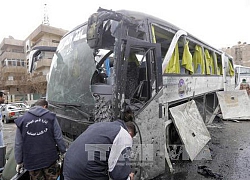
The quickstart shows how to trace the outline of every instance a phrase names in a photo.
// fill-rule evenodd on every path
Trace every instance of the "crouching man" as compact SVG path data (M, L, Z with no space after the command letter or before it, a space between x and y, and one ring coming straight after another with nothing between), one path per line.
M115 180L125 180L129 179L133 180L134 175L131 171L129 160L129 153L131 149L132 145L132 138L135 134L135 127L132 121L125 122L121 120L117 120L113 122L101 122L90 125L70 146L65 156L64 161L63 175L65 180L109 180L109 177Z

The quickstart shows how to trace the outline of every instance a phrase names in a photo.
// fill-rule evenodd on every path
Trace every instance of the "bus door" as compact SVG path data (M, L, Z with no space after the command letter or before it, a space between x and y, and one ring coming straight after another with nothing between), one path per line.
M150 179L165 172L165 136L164 119L162 115L162 108L159 103L160 102L162 86L162 64L160 44L154 43L150 43L143 41L138 41L138 39L128 39L126 45L124 56L125 63L116 65L116 68L123 68L120 75L121 78L117 85L123 87L124 95L125 98L123 106L126 109L131 109L134 113L134 120L137 125L138 132L133 141L134 141L133 150L135 154L134 159L132 158L133 167L138 170L137 176L146 177Z

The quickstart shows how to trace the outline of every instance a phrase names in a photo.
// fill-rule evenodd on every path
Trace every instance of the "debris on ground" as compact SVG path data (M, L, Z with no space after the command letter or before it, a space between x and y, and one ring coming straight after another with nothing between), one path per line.
M202 165L204 166L198 166L198 168L197 172L202 175L206 177L212 177L218 180L219 180L223 179L223 175L222 175L218 173L213 172L209 167Z

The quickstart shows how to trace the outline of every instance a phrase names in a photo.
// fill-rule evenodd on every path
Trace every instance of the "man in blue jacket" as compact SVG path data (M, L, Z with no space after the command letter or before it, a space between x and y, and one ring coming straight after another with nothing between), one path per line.
M22 166L29 171L32 180L39 179L45 179L56 180L60 173L60 169L57 163L58 156L58 152L57 147L61 153L66 153L66 147L62 135L62 133L55 114L46 109L48 105L47 101L43 99L39 99L36 103L34 107L33 107L21 117L15 120L16 125L17 125L15 141L15 157L17 164L17 171L19 171Z
M125 122L121 120L117 120L113 122L101 122L90 125L70 146L65 156L64 161L63 175L65 180L109 180L109 176L110 177L115 180L122 180L133 179L133 173L131 173L131 169L129 161L129 153L131 149L132 145L132 138L135 134L135 126L131 121Z

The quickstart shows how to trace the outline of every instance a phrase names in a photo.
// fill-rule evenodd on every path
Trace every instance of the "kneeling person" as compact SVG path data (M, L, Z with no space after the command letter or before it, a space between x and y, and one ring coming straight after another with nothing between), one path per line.
M132 138L135 134L135 127L132 121L125 122L121 120L117 120L113 122L101 122L90 125L85 132L82 133L70 146L65 156L64 161L63 175L65 180L108 180L110 176L113 179L118 180L122 180L133 179L133 173L131 173L131 169L129 161L129 152L132 146Z

